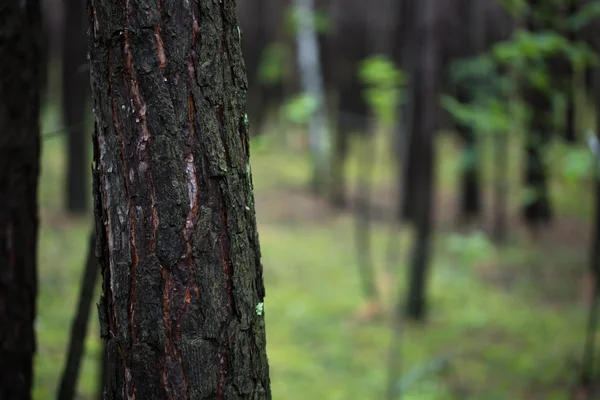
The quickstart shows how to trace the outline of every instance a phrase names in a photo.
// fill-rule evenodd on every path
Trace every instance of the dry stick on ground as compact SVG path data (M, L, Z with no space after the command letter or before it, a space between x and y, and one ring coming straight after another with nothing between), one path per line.
M80 293L76 315L71 327L71 333L67 357L67 362L64 369L57 397L58 400L70 400L74 398L76 391L81 362L85 346L85 340L94 290L98 279L100 275L98 262L95 255L95 233L90 234L90 241L87 259L84 273L80 288Z

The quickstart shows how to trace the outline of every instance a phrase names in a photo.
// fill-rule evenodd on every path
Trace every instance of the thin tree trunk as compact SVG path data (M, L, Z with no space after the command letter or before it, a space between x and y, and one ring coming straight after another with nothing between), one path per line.
M327 184L326 179L328 175L328 138L326 128L326 115L325 108L326 104L323 91L323 80L320 63L320 54L314 20L314 7L313 0L295 0L298 21L297 44L297 53L300 76L304 92L308 94L316 101L317 105L311 116L309 123L309 139L313 162L313 174L312 181L313 191L317 194L323 194Z
M108 0L88 0L91 31L91 69L96 121L94 139L94 198L98 252L104 280L100 309L101 334L107 340L107 376L104 399L271 399L263 307L264 291L249 158L249 138L245 106L247 86L234 0L159 2L128 0L124 5Z
M543 155L549 136L551 127L549 123L551 107L550 102L546 94L535 88L530 84L526 84L524 98L532 111L532 116L527 131L525 141L525 182L534 197L523 206L523 215L526 222L535 235L541 225L548 222L552 219L552 212L550 200L548 176L547 169L544 163Z
M523 97L531 110L531 118L528 124L525 139L525 183L532 196L522 208L522 214L533 235L536 236L542 224L549 222L552 218L552 212L549 191L549 181L543 155L551 134L551 115L552 107L549 94L536 87L530 82L525 82ZM539 21L535 20L531 14L526 20L526 28L532 32L538 32L548 28ZM530 7L543 7L546 3L530 0Z
M499 133L494 133L492 139L494 147L493 151L494 155L494 192L493 196L494 200L493 227L493 238L496 243L503 243L506 239L507 229L506 225L507 207L507 200L508 184L507 180L508 174L508 135Z
M88 176L89 172L88 151L89 142L86 140L85 111L90 88L88 73L83 71L81 67L86 63L87 46L85 17L84 8L85 0L67 0L65 8L65 21L64 26L62 72L62 101L63 123L68 129L67 141L66 190L67 211L80 213L88 211L87 195L89 191L89 183Z
M80 292L77 310L72 325L66 364L62 376L57 399L60 400L70 400L75 398L81 362L85 348L85 340L87 332L90 311L97 280L99 276L99 269L98 261L95 255L95 234L92 234L90 238L89 249L83 276L80 288Z
M581 380L588 393L590 398L594 398L596 389L595 380L595 360L596 338L598 311L600 299L600 112L600 72L597 68L594 72L592 80L592 91L596 105L596 132L594 136L588 138L590 150L592 151L595 158L595 212L594 222L592 234L590 263L590 275L593 279L592 294L591 303L589 307L587 330L583 356L583 364Z
M460 205L459 216L460 222L468 224L481 213L479 167L479 151L478 149L476 135L472 127L468 126L459 126L458 131L463 140L464 146L461 154L462 162L460 190L462 195ZM467 101L471 102L472 96L470 94Z
M577 139L575 115L575 96L574 83L576 74L577 74L573 64L570 60L566 59L561 61L566 64L567 70L565 79L567 103L565 127L565 142L572 144L576 143ZM571 0L567 2L567 7L566 11L567 17L571 17L577 13L577 0ZM569 31L565 35L568 40L572 42L576 41L576 37L575 32Z
M40 127L39 120L41 97L41 87L45 73L42 50L42 24L40 3L36 0L5 0L0 3L0 216L0 399L30 400L33 376L33 359L36 348L35 329L37 286L38 194L38 186L40 154Z
M413 199L418 199L415 220L416 234L408 280L409 284L405 307L405 312L407 317L414 320L424 320L426 313L426 291L430 254L430 242L432 218L434 149L433 142L437 124L437 98L439 91L439 56L436 40L435 14L436 8L432 0L428 0L422 5L423 19L422 26L417 25L423 37L423 48L419 56L420 61L415 71L415 116L413 121L414 137L411 141L417 143L418 153L421 160L420 165L417 194Z
M367 301L374 302L379 301L379 294L376 285L376 278L372 260L371 235L371 185L372 172L375 160L375 137L373 128L373 137L364 138L367 142L360 150L362 156L360 164L359 179L357 192L355 218L356 225L355 229L357 254L357 260L361 282L363 289L363 293Z

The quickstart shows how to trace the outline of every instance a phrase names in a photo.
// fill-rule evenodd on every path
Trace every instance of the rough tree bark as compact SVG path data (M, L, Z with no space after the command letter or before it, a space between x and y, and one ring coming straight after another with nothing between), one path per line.
M30 399L33 373L33 358L36 346L34 324L36 314L37 272L36 262L37 252L38 220L37 194L38 186L40 146L40 126L39 122L41 87L44 72L41 41L43 32L39 0L5 0L0 3L0 320L0 399L15 400Z
M245 107L247 84L242 56L235 0L166 1L126 0L117 4L110 0L89 0L91 76L96 118L94 138L94 196L98 256L103 272L103 293L99 305L102 336L107 340L107 378L104 399L271 399L263 308L264 291L249 159L248 127Z
M90 90L88 73L82 69L86 62L87 44L86 37L85 0L67 0L65 8L65 21L63 35L64 44L62 62L62 100L63 122L68 131L67 150L67 161L66 198L68 211L81 213L88 211L87 195L89 191L88 180L89 169L88 152L88 143L86 139L85 118L86 103Z

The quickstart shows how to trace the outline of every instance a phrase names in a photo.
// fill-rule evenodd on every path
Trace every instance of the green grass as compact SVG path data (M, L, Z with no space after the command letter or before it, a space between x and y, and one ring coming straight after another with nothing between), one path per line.
M480 236L462 237L455 233L437 233L434 238L434 255L431 268L430 315L426 325L407 325L402 335L402 369L407 373L442 357L449 357L449 369L423 375L409 389L404 399L566 399L575 374L571 361L581 354L586 312L578 303L579 277L583 272L587 255L585 245L569 246L559 243L541 248L517 241L499 252ZM385 319L361 323L354 318L356 309L363 305L356 265L352 218L347 215L331 214L329 218L314 217L323 208L297 189L306 187L309 180L309 159L304 154L275 147L267 138L253 143L252 164L266 287L265 312L272 387L275 399L381 399L385 391L391 332ZM56 138L44 142L40 192L41 222L39 262L40 282L35 399L53 398L60 375L86 254L91 221L89 217L73 218L63 213L64 161L64 139ZM561 215L588 216L590 195L584 185L570 185L566 191L560 178L553 181L553 193ZM94 399L100 345L95 310L79 387L80 399ZM444 192L452 190L458 169L457 150L448 137L439 140L438 180ZM384 268L384 257L390 227L377 223L372 232L374 264L380 276ZM388 186L394 176L383 138L375 180L377 186ZM55 109L47 111L43 129L50 130L58 125ZM404 294L406 265L400 264L396 272L399 290ZM274 214L276 208L297 216L295 224ZM519 187L518 167L511 166L511 188ZM400 244L402 255L407 255L410 238L406 231ZM349 166L349 175L354 183L357 171L355 158ZM511 160L518 160L518 148L511 145ZM513 210L518 196L511 191ZM578 207L573 199L581 199Z

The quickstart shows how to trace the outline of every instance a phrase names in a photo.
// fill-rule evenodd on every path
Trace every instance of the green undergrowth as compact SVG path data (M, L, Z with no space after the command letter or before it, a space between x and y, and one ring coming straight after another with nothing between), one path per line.
M407 390L403 399L566 399L576 373L573 362L578 360L583 343L585 311L578 301L580 279L587 255L585 246L567 247L559 243L547 249L527 244L511 244L501 251L493 247L483 234L436 233L431 271L429 317L425 325L406 324L402 336L402 386ZM357 272L353 219L348 215L332 213L326 220L304 215L293 223L279 219L269 212L280 205L288 191L304 193L297 196L312 201L304 191L309 180L309 158L299 152L285 151L263 140L252 142L252 164L267 296L264 302L273 399L382 399L385 392L391 333L386 318L363 323L354 318L355 311L364 304ZM38 304L38 351L36 360L35 399L53 398L65 358L65 353L87 249L91 217L69 217L62 211L64 179L64 138L44 141L42 175L40 189L41 222L39 259L40 289ZM79 387L80 399L95 399L100 345L94 308ZM438 179L443 187L451 188L458 163L452 139L442 139L439 144L442 161L438 167ZM373 263L379 277L383 276L390 226L376 223L372 231ZM374 179L378 185L388 185L394 175L389 160L381 155ZM404 296L408 271L404 262L399 262L389 285ZM408 258L410 238L406 231L397 245L403 260ZM58 124L50 112L44 123L46 131ZM292 201L283 205L293 212L307 212ZM569 200L560 200L561 212L569 209ZM565 191L557 191L556 198L572 197ZM580 199L588 194L575 186ZM356 165L350 168L352 180L356 175ZM382 138L381 154L387 150ZM518 183L518 177L511 173L511 180Z

